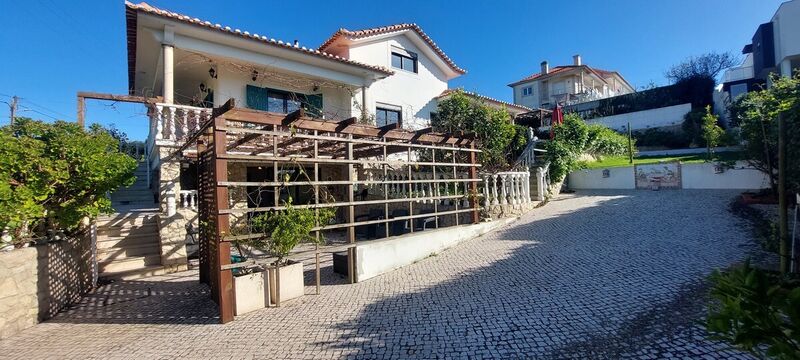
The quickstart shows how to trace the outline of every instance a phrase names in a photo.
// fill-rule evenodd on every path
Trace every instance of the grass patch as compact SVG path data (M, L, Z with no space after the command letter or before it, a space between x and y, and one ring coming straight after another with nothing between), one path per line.
M691 163L701 163L706 162L706 153L698 154L676 155L644 156L638 156L634 158L634 164L653 164L663 162L672 162L679 161L684 164ZM586 169L596 169L631 166L627 156L617 156L613 157L605 157L599 161L587 162L582 162L581 166ZM723 152L715 154L714 161L729 161L744 160L742 152Z

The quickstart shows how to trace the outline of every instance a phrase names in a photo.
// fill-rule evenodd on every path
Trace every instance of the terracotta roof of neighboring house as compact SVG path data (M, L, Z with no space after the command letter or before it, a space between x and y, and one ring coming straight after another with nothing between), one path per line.
M323 51L340 37L344 36L355 39L388 33L406 30L413 30L446 62L451 69L460 74L465 74L467 71L459 67L436 44L417 24L411 23L402 23L386 26L352 31L344 28L340 29L336 32L321 45L318 50Z
M449 95L458 91L462 91L464 94L483 100L496 103L517 109L522 111L529 112L533 111L533 109L524 106L511 103L496 99L486 96L472 92L461 89L446 89L439 95L435 98L440 99L446 97Z
M522 79L507 85L510 86L514 86L526 82L538 79L544 77L548 77L556 74L561 73L583 67L594 73L599 77L602 78L615 74L619 75L623 81L630 86L630 85L619 73L615 71L611 71L595 68L590 67L586 65L563 65L561 66L557 66L549 70L548 74L536 73L528 76Z
M338 56L326 53L320 50L302 47L254 33L250 34L249 32L224 26L166 10L154 7L144 2L137 4L125 1L128 28L129 78L135 63L135 43L136 21L135 17L136 11L140 11L150 14L164 17L222 32L228 33L252 40L261 42L267 45L294 50L298 52L368 69L388 75L395 74L392 70L379 66L371 65L351 60ZM131 35L133 35L134 45L131 46ZM134 80L128 79L130 83Z

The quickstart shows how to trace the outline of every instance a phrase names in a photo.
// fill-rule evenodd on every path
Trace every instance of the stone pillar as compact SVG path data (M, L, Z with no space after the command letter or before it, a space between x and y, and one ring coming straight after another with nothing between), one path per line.
M180 176L181 166L179 161L172 160L160 163L159 196L159 213L158 217L160 246L161 250L161 264L175 271L185 270L188 265L186 250L186 224L190 221L195 221L197 212L193 209L185 208L177 209L177 196L180 192ZM174 149L158 146L159 158L164 159Z

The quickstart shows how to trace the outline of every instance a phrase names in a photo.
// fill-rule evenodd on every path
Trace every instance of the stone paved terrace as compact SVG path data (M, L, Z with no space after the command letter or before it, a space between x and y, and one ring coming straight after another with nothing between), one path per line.
M316 359L349 357L360 358L658 358L750 358L722 344L706 341L703 330L693 322L703 315L704 278L713 269L741 261L751 250L746 227L728 212L728 204L737 192L684 190L678 191L583 192L564 196L527 215L507 229L474 240L384 276L351 286L332 273L329 258L323 269L323 293L247 314L226 325L216 324L216 310L205 287L196 283L196 272L191 271L139 281L118 282L102 288L66 313L0 343L0 357L9 358L223 358Z

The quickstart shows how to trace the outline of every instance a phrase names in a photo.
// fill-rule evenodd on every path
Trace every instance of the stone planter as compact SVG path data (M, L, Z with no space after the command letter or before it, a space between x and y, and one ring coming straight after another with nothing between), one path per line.
M280 302L297 298L303 296L305 291L304 287L303 266L302 262L294 262L290 261L289 264L278 268L274 267L269 267L269 282L270 298L273 304L277 303L278 297L277 291L278 287L277 283L277 273L280 272Z
M252 273L238 276L234 276L235 315L240 315L252 311L266 307L269 302L269 283L266 278L266 272L262 271Z

